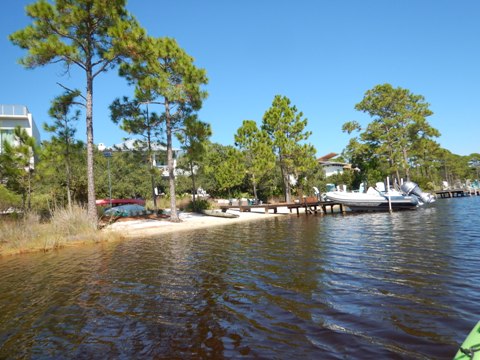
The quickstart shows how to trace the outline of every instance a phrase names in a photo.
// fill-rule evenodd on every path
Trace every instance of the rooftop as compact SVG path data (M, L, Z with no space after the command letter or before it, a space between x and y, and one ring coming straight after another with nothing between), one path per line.
M333 158L337 156L339 154L335 153L332 152L328 154L318 158L317 161L320 162L326 162Z

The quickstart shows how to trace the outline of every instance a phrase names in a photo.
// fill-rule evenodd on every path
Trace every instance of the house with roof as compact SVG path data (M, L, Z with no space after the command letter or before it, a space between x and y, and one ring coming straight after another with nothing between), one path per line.
M97 144L100 151L108 150L113 152L118 151L140 151L147 152L147 142L137 139L129 139L121 143L115 144L111 147L107 147L102 143ZM167 148L163 145L158 142L152 142L151 147L153 154L153 166L157 168L161 171L163 177L168 177L168 166L166 163L166 154ZM181 155L182 151L181 149L173 148L174 166L174 172L175 176L180 175L184 175L183 171L177 168L177 158Z
M337 174L342 174L344 170L352 168L352 165L341 161L336 161L335 158L339 155L332 152L317 159L317 161L322 167L325 173L325 176L328 177Z
M40 134L32 115L26 106L22 105L14 105L0 104L0 154L3 150L5 142L13 144L15 143L14 134L14 129L18 126L26 130L27 134L35 139L38 145L40 142Z

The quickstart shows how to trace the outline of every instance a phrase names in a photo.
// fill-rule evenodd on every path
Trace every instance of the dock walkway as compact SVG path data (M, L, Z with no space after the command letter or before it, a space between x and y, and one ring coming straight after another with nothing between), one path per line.
M478 189L445 189L447 190L443 190L435 191L436 196L442 198L446 198L461 197L473 195L480 195L480 190Z
M324 214L329 212L332 213L334 212L334 207L338 205L340 212L344 213L345 209L343 205L339 203L331 201L317 201L313 202L309 202L287 203L265 204L251 205L220 205L219 207L224 213L229 209L239 209L240 212L249 212L253 209L264 209L266 215L272 210L276 215L278 212L278 208L286 208L292 213L295 209L298 216L300 209L304 209L305 214L314 214L319 213Z

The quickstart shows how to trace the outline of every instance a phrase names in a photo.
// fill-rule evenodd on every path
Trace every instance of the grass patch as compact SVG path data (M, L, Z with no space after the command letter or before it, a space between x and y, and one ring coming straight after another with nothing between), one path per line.
M87 214L87 210L78 206L76 206L71 209L56 209L51 215L50 221L43 223L40 220L40 216L34 213L29 213L18 219L3 219L0 223L0 255L4 255L37 251L46 251L63 247L71 244L86 243L95 243L108 240L114 240L122 236L111 232L102 232L96 229L94 224L89 221Z

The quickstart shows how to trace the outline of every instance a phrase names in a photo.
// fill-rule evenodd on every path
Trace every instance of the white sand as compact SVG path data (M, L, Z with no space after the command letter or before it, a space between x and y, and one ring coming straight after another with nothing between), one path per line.
M187 231L231 224L268 218L276 216L284 216L291 213L287 208L278 208L278 214L269 213L265 214L264 208L256 208L249 212L242 212L230 209L226 212L239 215L237 218L227 218L210 216L194 213L188 213L180 212L179 216L182 221L177 223L168 221L168 219L148 219L121 221L115 222L104 229L107 231L113 231L121 233L124 237L129 238L149 237L161 234L183 231Z

